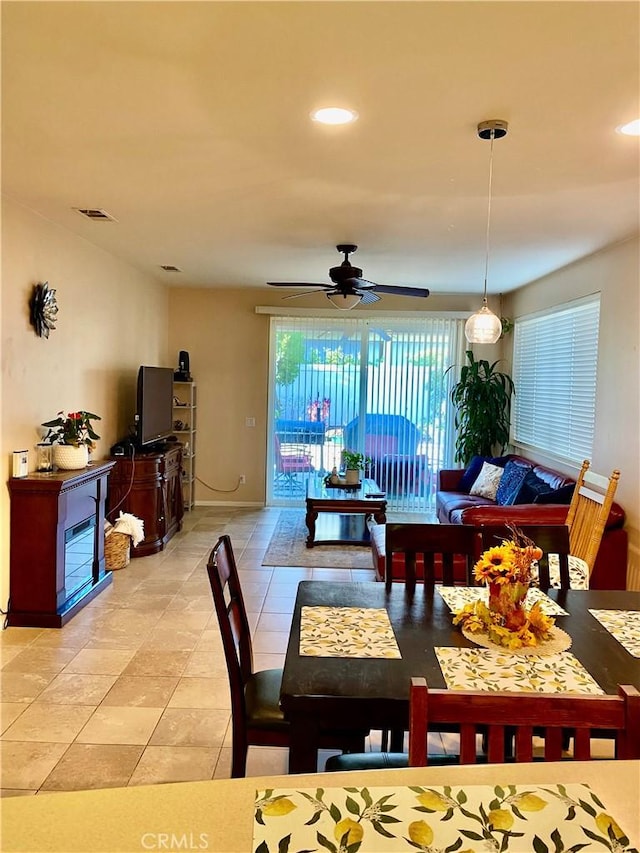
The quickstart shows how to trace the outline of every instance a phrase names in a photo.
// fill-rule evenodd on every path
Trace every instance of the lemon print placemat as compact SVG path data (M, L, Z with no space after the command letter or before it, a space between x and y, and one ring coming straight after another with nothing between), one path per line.
M435 652L448 689L499 691L530 691L550 693L565 692L599 694L604 692L573 654L568 651L546 656L531 655L522 656L506 651L497 651L481 648L475 649L436 647Z
M383 658L402 658L386 609L316 606L302 607L301 618L300 654L304 656L327 657Z
M598 610L592 609L588 610L603 626L633 657L640 658L640 612L624 610Z
M296 788L295 784L289 787L256 791L253 830L253 853L277 853L281 851L319 851L371 853L466 851L499 851L517 853L528 851L630 851L632 843L608 806L586 785L575 784L421 787L402 787Z
M486 586L480 587L468 587L440 586L436 589L452 611L457 611L467 604L481 600L488 605L488 590ZM525 607L530 608L538 601L543 614L554 616L570 614L538 588L532 587L528 592L525 601Z

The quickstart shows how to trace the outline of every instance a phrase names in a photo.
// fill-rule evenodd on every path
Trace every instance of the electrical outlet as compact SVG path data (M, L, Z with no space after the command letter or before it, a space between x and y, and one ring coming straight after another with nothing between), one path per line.
M242 485L246 484L246 477L244 474L240 474L239 477L239 484Z

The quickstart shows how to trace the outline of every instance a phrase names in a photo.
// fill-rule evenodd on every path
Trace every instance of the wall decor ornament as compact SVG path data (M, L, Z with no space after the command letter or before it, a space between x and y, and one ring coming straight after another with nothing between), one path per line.
M33 326L38 336L48 338L51 329L55 329L56 316L59 311L55 295L57 291L49 287L48 282L35 284L29 301L30 315L30 321Z

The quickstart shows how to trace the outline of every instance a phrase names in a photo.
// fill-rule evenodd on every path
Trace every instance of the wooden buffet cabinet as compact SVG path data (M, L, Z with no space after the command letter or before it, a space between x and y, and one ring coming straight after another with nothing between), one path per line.
M107 492L107 480L114 465L110 460L80 470L33 473L25 477L10 479L8 485L11 498L10 545L10 595L8 625L56 628L61 627L113 580L111 574L105 570L104 545L105 504Z
M177 443L160 452L138 452L133 457L112 456L115 466L110 478L107 502L107 514L110 521L115 522L120 511L133 514L144 522L144 540L130 550L132 557L147 556L161 551L173 535L181 529L184 512L183 493L181 480L182 470L182 445Z

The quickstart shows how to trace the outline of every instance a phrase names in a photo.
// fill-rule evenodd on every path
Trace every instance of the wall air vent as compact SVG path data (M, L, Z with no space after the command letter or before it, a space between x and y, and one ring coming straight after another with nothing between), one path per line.
M182 272L182 269L174 265L168 264L167 265L163 264L159 266L163 270L167 272Z
M94 221L117 221L114 217L102 209L93 208L86 209L72 208L87 218Z

